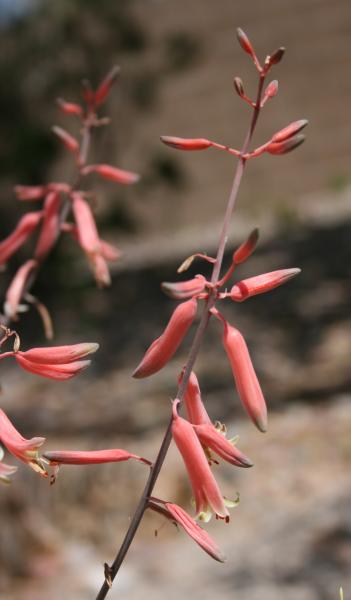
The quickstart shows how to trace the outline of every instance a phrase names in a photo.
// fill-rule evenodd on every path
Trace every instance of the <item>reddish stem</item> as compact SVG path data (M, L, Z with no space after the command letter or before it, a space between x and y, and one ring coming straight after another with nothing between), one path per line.
M154 464L151 468L148 479L121 546L112 564L109 568L109 583L105 580L95 600L101 600L105 599L135 536L148 504L171 442L172 438L171 428L173 419L171 415L161 446ZM260 71L256 102L250 125L244 141L235 172L231 191L228 201L219 242L217 254L211 277L211 283L216 284L219 277L226 245L231 218L235 205L241 181L247 160L244 156L247 152L257 121L260 110L263 87L266 74ZM191 346L181 382L178 388L176 397L182 402L189 379L197 357L211 315L210 311L214 304L216 297L216 291L214 287L209 293Z

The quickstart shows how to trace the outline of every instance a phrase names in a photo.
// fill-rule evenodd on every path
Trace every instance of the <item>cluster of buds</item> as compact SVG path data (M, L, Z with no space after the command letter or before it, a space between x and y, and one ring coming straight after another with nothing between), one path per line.
M8 288L4 306L5 319L12 320L18 319L18 313L28 309L28 303L33 303L39 308L38 303L27 293L38 269L55 244L61 232L68 232L83 250L88 259L98 285L102 287L110 284L108 262L117 260L120 255L119 250L100 238L90 201L94 197L92 193L81 189L82 184L89 175L94 173L103 179L124 185L134 184L140 177L135 173L106 164L86 164L91 129L107 124L110 120L98 117L98 111L105 101L119 72L118 67L114 67L94 91L88 82L83 83L83 103L78 104L59 99L58 106L62 113L75 116L81 123L81 140L79 141L65 130L58 126L53 127L53 132L65 148L75 159L76 173L73 184L63 182L51 182L45 185L19 185L14 188L18 201L43 201L43 208L23 215L12 233L0 243L0 266L5 265L16 251L34 234L38 231L33 257L25 262L18 270ZM69 220L73 215L73 223Z

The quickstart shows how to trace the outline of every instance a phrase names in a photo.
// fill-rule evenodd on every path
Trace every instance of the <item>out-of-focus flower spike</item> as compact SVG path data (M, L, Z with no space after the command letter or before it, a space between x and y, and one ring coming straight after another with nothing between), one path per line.
M16 252L18 248L22 246L37 227L43 215L42 211L35 212L31 212L24 215L19 221L16 227L12 233L0 243L0 265L5 264L12 255Z
M249 416L260 431L267 432L267 410L265 401L253 366L251 360L246 343L241 333L235 328L230 325L224 318L220 316L224 326L223 343L225 349L230 363L240 399Z
M133 378L142 378L147 377L161 370L172 357L178 348L191 325L196 315L197 301L193 298L180 304L174 311L166 328L160 337L155 340L146 352L141 362L135 370L133 374Z
M18 459L29 465L34 470L44 477L47 477L47 472L39 456L38 450L45 441L45 438L39 437L35 437L31 439L26 439L20 434L2 409L0 409L0 440L11 454L12 454Z
M203 138L182 138L170 136L160 136L161 141L165 144L176 149L181 150L189 151L204 150L210 148L213 144L211 141Z
M219 518L229 520L229 514L226 508L218 485L209 466L204 452L200 442L191 424L177 414L177 406L180 400L175 400L173 404L173 412L172 435L185 464L193 490L195 499L197 518L206 520L210 517L209 512L213 511Z
M206 280L204 276L200 275L196 275L193 279L185 281L179 282L164 282L161 284L161 288L165 294L172 298L180 300L188 298L198 294L202 292L205 288L206 284Z
M55 126L51 128L54 134L58 137L65 147L65 148L71 152L76 154L78 152L79 148L79 144L77 140L70 134L67 131L60 127L56 126Z
M289 269L285 269L279 270L253 277L240 281L233 286L230 292L231 299L238 302L241 302L255 295L267 292L285 283L297 275L302 271L298 268L293 268Z
M15 194L18 200L23 201L29 201L41 199L46 195L47 191L46 186L31 186L17 185L14 189Z
M282 142L294 136L307 126L309 120L303 119L296 121L291 123L280 131L273 135L271 142L277 143L278 142Z
M100 84L97 89L95 93L94 102L95 100L95 106L99 106L104 103L110 91L112 86L116 80L120 72L120 67L116 65L112 67L112 68L107 75Z
M124 170L105 164L95 164L93 165L89 165L81 169L81 175L87 175L91 173L96 173L103 178L111 181L125 185L136 183L141 177L136 173Z
M37 261L33 259L27 261L19 268L12 281L6 293L4 308L6 316L12 319L16 319L17 314L22 308L20 304L29 276L38 265Z
M57 98L57 103L60 109L64 114L71 115L82 116L83 112L83 111L82 107L78 104L70 102L68 102L61 98Z
M54 190L48 194L45 200L43 212L43 221L40 233L35 250L34 256L38 261L42 261L51 250L57 239L60 228L60 211L61 201L60 194Z
M299 134L285 140L281 142L273 142L267 145L266 150L269 153L273 155L282 155L288 153L292 151L302 144L305 140L305 135Z
M236 466L245 468L254 466L253 465L252 461L248 458L234 445L211 423L209 424L202 424L194 425L194 429L202 445L210 449L223 459L228 462Z
M205 530L201 528L191 516L184 510L176 504L168 502L162 502L162 506L157 502L150 500L148 507L151 509L163 515L167 518L171 520L177 525L181 526L184 530L206 553L219 562L225 562L226 558L216 543Z
M249 258L256 248L259 237L259 229L255 228L250 234L246 240L239 247L233 254L233 260L234 264L239 264L245 261Z
M210 418L203 403L199 383L196 374L192 370L184 395L184 399L187 415L190 422L195 425L203 425L201 424L213 425ZM181 383L183 376L183 372L179 378L179 383Z

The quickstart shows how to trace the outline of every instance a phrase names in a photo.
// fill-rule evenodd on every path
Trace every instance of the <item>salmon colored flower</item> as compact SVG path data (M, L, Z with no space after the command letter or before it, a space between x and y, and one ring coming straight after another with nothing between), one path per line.
M7 449L11 453L18 459L27 464L35 471L44 477L47 477L47 472L39 455L39 449L45 441L45 438L39 437L35 437L29 440L24 438L17 430L2 409L0 409L0 441Z
M59 469L62 464L69 465L85 465L109 463L126 461L132 459L142 462L150 467L151 463L146 459L122 449L105 449L107 450L87 451L67 451L63 450L55 451L48 451L43 454L43 458L47 460L50 466L54 467L54 471L51 477L51 483L55 482Z
M225 437L225 427L221 426L217 428L212 423L206 424L194 425L193 427L202 445L207 449L214 452L224 460L238 467L252 467L253 465L252 461L248 458L235 446L233 442Z
M3 456L4 456L4 452L2 448L0 446L0 482L5 483L10 483L10 476L16 472L17 471L17 467L16 466L8 465L2 462Z
M23 308L20 304L23 295L29 278L31 274L36 268L38 264L36 260L30 259L23 264L18 270L15 275L6 293L4 308L5 314L11 319L16 319L18 312Z
M151 375L162 369L165 365L172 357L181 343L184 337L192 323L196 315L197 303L194 298L180 304L174 311L168 324L162 335L153 342L146 352L141 362L133 373L133 378L143 378Z
M18 200L23 201L28 201L37 200L42 198L46 195L47 191L47 187L42 185L38 186L18 185L14 187L14 190Z
M30 372L49 378L57 380L65 380L71 378L79 373L90 365L91 360L81 360L97 350L99 346L95 343L82 343L74 345L52 347L34 348L23 352L19 350L16 352L7 354L13 356L21 367Z
M118 183L126 185L132 184L137 182L140 178L138 174L105 164L93 164L82 168L81 171L82 175L87 175L91 173L96 173L105 179Z
M183 150L191 151L198 150L203 150L209 148L214 144L211 141L203 138L189 139L191 138L183 138L168 136L161 136L161 140L163 143L176 149Z
M107 98L112 86L116 80L120 72L120 66L116 65L112 67L112 68L100 84L97 89L94 96L94 100L95 106L99 106L104 103Z
M265 432L267 429L267 410L265 401L255 372L253 367L246 343L241 333L235 328L229 325L227 321L223 320L224 329L223 340L223 344L229 359L239 396L243 405L251 419L260 431Z
M55 126L51 128L54 134L58 137L66 149L73 153L77 153L79 149L79 144L77 140L70 134L67 131L60 127L56 126Z
M153 510L163 515L168 519L173 521L177 525L181 526L184 530L206 553L219 562L225 562L226 558L214 540L210 536L186 511L176 504L153 499L149 503L148 507Z
M187 421L179 416L177 412L177 406L180 400L175 400L173 404L173 412L172 435L185 464L191 483L195 499L197 518L206 521L210 519L213 511L220 518L229 520L229 514L217 483L208 464L206 457L200 442L191 424Z
M212 425L211 420L202 401L200 388L196 374L192 370L184 395L184 399L188 420L194 425ZM182 374L179 380L179 384L182 379Z
M65 114L71 115L82 116L83 112L83 111L82 107L78 104L70 102L68 102L61 98L57 98L57 103L61 111Z
M16 227L12 233L0 243L0 265L5 264L8 260L27 240L37 227L43 215L42 210L25 214L19 221Z
M43 212L43 221L40 233L35 250L35 259L42 260L48 254L56 242L60 228L60 211L61 201L59 193L55 191L51 191L47 196L45 200Z
M302 271L298 268L292 268L290 269L285 269L279 270L253 277L240 281L233 286L230 292L231 299L238 302L241 302L255 295L267 292L287 282Z
M192 297L202 292L205 288L206 284L206 278L202 275L196 275L195 278L190 280L172 283L170 282L163 282L161 285L162 290L170 297L176 299L181 300Z
M99 286L108 286L110 283L110 276L103 249L101 244L93 214L89 205L79 192L72 192L73 211L77 227L76 231L79 243L86 254L90 263L97 282Z

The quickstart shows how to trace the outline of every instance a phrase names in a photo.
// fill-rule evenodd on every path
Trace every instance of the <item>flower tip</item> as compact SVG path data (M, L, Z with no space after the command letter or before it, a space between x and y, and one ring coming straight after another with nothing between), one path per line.
M261 416L257 416L254 420L254 423L261 433L266 433L268 429L268 423L267 416L265 415L259 415Z

